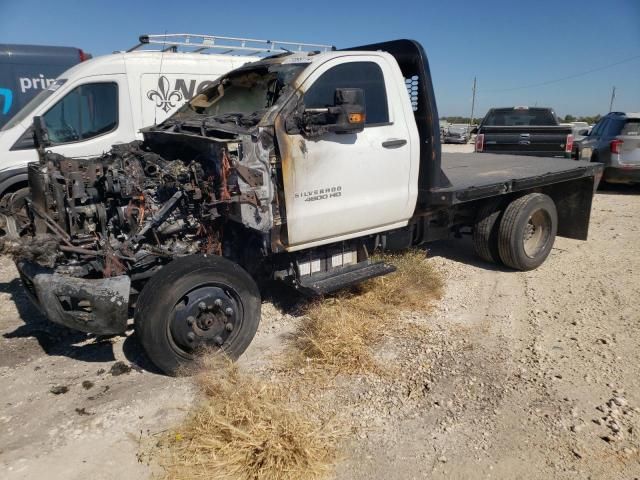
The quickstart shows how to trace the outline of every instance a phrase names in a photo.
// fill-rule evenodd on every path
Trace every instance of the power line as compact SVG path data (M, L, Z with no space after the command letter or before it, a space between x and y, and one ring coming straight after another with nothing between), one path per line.
M533 84L516 87L501 89L486 90L484 93L489 93L504 92L543 86L586 75L598 71L604 70L614 66L629 62L640 58L640 54L627 58L617 62L585 71L556 79Z

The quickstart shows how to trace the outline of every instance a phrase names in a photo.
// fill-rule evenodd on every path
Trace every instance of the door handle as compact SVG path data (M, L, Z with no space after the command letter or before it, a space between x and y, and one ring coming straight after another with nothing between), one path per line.
M407 144L407 140L405 139L390 139L383 142L382 141L382 146L385 148L398 148L403 146Z

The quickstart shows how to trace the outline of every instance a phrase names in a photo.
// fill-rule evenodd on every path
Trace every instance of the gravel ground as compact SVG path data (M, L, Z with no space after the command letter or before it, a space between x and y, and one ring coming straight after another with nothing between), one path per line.
M590 239L586 243L559 238L548 261L537 271L524 273L503 270L476 260L468 239L432 244L428 252L447 283L443 300L430 315L406 315L409 320L429 326L426 338L388 338L378 353L382 360L401 367L398 376L384 379L373 376L351 378L337 389L335 401L349 413L355 432L336 471L337 479L488 478L632 478L640 476L640 346L639 280L640 196L637 188L600 191L594 202ZM0 406L0 469L6 479L144 478L157 470L140 447L183 417L193 400L195 390L188 379L170 379L155 373L132 335L107 339L89 337L47 323L22 295L13 264L6 258L0 258L0 385L4 394ZM269 371L269 358L280 351L296 320L267 302L257 338L240 362L246 369Z
M404 367L405 376L375 385L364 395L372 400L367 408L358 408L356 415L361 426L369 425L350 446L349 459L339 466L338 479L392 478L397 479L432 478L572 478L613 479L640 477L640 342L639 279L640 197L638 189L619 188L599 193L595 199L589 242L558 239L547 263L533 272L514 272L496 268L475 259L469 240L434 244L430 249L432 260L445 277L446 293L436 312L423 319L430 327L430 336L422 346L386 345L386 349L397 350L394 356Z

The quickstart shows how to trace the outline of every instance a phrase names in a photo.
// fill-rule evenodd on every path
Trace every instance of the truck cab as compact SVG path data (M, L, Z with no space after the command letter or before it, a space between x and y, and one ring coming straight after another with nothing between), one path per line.
M282 154L284 199L287 215L287 250L292 251L319 245L326 241L342 240L405 226L414 211L418 193L418 178L420 151L419 132L413 118L411 102L404 78L397 63L388 52L334 52L308 58L310 63L296 83L299 92L286 104L276 120L276 126L284 124L297 109L303 108L308 111L334 106L336 90L348 88L361 90L364 96L365 118L360 131L324 131L310 137L303 130L276 128L278 145Z

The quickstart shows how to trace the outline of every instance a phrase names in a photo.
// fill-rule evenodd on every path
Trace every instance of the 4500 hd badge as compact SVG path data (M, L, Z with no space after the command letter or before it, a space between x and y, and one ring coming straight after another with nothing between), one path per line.
M295 199L302 198L307 202L322 200L340 197L342 188L340 185L331 187L316 189L308 191L298 192L295 193Z

